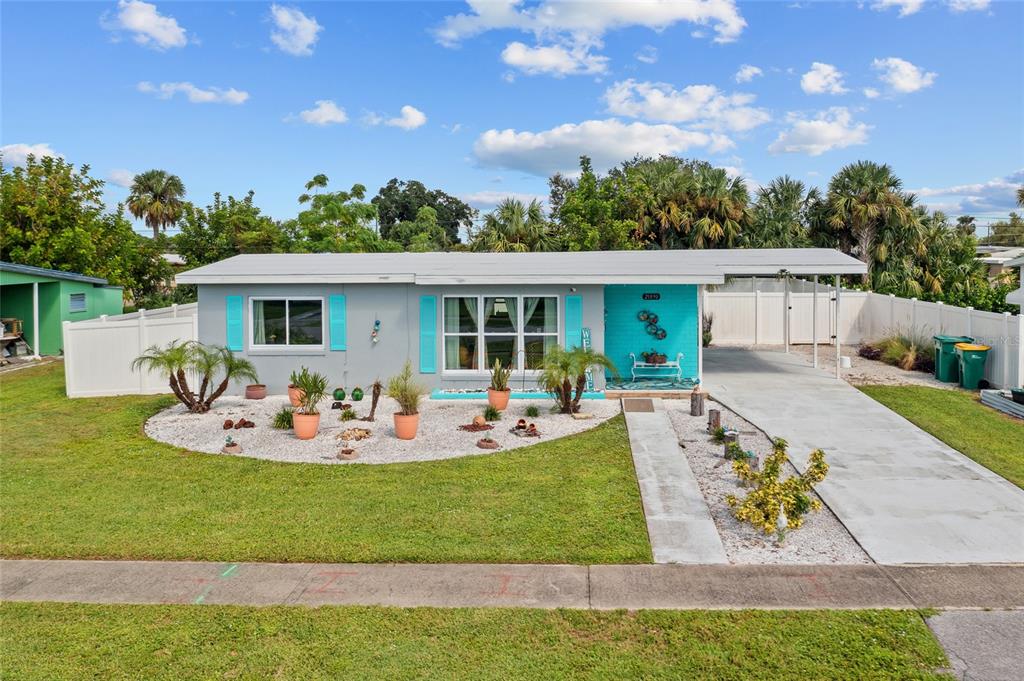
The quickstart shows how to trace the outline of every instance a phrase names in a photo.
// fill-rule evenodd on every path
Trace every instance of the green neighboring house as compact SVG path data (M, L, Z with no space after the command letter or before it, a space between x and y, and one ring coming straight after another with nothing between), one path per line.
M123 310L123 287L107 285L107 280L79 274L10 263L0 261L0 318L20 320L25 341L37 355L59 355L63 351L62 322L87 320L101 316L121 314Z

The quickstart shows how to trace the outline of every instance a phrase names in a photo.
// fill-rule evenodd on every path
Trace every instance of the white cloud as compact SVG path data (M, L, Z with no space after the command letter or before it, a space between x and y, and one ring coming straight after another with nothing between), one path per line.
M155 95L162 99L169 99L178 93L184 94L190 103L223 103L233 105L239 105L248 100L249 96L247 92L232 88L224 89L217 87L200 88L189 82L165 82L157 86L147 81L137 83L137 89L141 92Z
M879 97L881 93L876 88L866 87L863 91L864 96L869 99L875 99Z
M57 158L63 158L63 156L52 149L48 143L27 144L23 143L7 144L0 148L0 156L4 165L9 167L25 165L28 155L32 155L38 160L45 156Z
M116 14L112 19L105 15L101 19L101 24L105 29L113 31L126 31L131 33L134 41L139 44L159 50L184 47L188 41L185 30L173 17L161 15L157 10L156 5L136 0L119 0Z
M521 42L516 41L508 44L501 54L502 61L531 75L546 74L561 77L566 75L602 73L606 71L608 58L590 53L588 45L577 45L569 47L558 45L530 47Z
M1016 192L1024 183L1024 168L1010 174L984 182L937 188L923 187L909 191L926 200L922 201L933 210L941 209L954 214L971 213L998 213L1005 214L1011 211L1019 210L1016 204Z
M950 9L954 12L981 11L987 10L990 5L990 0L950 0L949 3Z
M743 64L736 73L735 78L736 82L741 83L751 82L755 77L763 76L763 72L761 68L747 64Z
M314 17L306 15L296 8L285 7L274 4L271 8L271 17L275 27L271 34L271 40L281 51L294 56L310 56L313 52L313 48L323 28Z
M427 122L427 117L422 111L410 105L405 105L401 107L399 116L391 118L385 121L385 125L401 128L405 130L412 130L420 127Z
M463 123L456 123L452 124L441 124L442 129L446 130L451 134L456 134L460 132L463 127Z
M325 126L333 124L340 124L345 123L348 119L346 111L332 100L317 100L314 107L310 109L301 111L298 117L304 122L312 125Z
M810 70L801 76L801 87L806 94L842 94L848 91L843 84L843 74L834 65L818 62L813 62Z
M672 123L690 122L698 127L739 131L748 130L768 122L771 118L766 110L747 106L756 98L752 95L743 93L725 94L713 85L693 85L677 90L665 83L638 82L630 79L615 84L607 89L604 96L609 112L618 115Z
M872 68L880 72L879 79L883 82L893 91L897 93L912 93L930 86L938 75L933 72L926 72L910 62L896 57L891 57L883 59L875 59L872 64Z
M916 13L924 6L926 0L876 0L871 6L873 10L884 11L893 8L898 8L900 17L908 16Z
M130 188L134 179L135 173L124 169L114 169L109 172L107 179L111 184L126 188Z
M645 45L634 54L635 59L646 64L655 64L658 60L659 56L657 48L650 45Z
M817 156L827 151L867 143L869 126L863 123L854 122L848 109L844 107L833 107L819 113L812 118L806 118L798 114L790 114L788 119L791 124L790 128L780 133L778 137L767 149L772 153L803 153L813 156Z
M534 200L546 203L548 196L541 194L509 191L487 190L479 191L460 195L457 197L471 206L480 210L489 210L494 208L502 201L508 198L513 198L527 204Z
M668 124L624 123L616 119L606 119L569 123L538 132L490 129L479 136L474 145L474 153L481 166L512 169L543 176L556 172L572 174L578 171L578 156L585 154L592 158L595 168L606 169L638 154L652 156L681 153L695 147L703 147L713 154L733 147L732 141L724 135L682 129Z
M438 41L445 46L455 46L465 39L491 30L514 29L532 33L536 36L571 35L577 38L599 38L608 31L634 26L639 26L661 31L679 22L686 22L712 27L716 34L715 42L730 42L738 38L746 24L733 0L706 0L683 2L676 0L648 0L642 3L631 0L609 0L602 2L562 2L547 0L524 8L522 0L468 0L470 12L448 16L434 32Z

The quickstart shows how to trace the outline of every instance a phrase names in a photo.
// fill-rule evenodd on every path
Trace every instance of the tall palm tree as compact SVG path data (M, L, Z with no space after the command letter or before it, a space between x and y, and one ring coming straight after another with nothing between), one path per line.
M1016 196L1016 200L1018 207L1024 207L1024 187L1017 188Z
M139 174L134 177L127 203L128 210L136 218L144 219L146 225L153 229L155 239L162 230L176 223L183 216L185 188L179 177L162 170L152 169Z
M690 248L705 248L722 246L731 247L738 241L747 218L747 209L749 201L749 193L743 180L738 177L730 178L725 169L708 166L700 166L693 175L692 224L690 228Z
M873 268L879 260L885 261L884 253L877 252L879 231L885 226L899 226L910 222L914 216L902 191L902 183L889 166L868 161L859 161L843 167L831 180L828 188L829 224L833 229L848 233L850 242L855 244L856 255L867 264L867 271L862 278L863 284L870 284Z
M803 183L786 175L775 179L758 190L758 198L751 212L751 221L743 236L743 246L750 248L779 248L806 247L810 242L807 226L809 210L819 199L818 189L813 188L808 191Z
M485 216L485 222L480 231L473 235L470 246L475 251L510 252L529 252L557 250L558 244L544 216L543 209L539 201L533 199L528 206L518 199L508 198L498 204L494 211Z

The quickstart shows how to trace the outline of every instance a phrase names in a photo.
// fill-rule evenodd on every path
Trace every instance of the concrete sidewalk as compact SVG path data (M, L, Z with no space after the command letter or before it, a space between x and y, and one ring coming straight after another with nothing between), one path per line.
M580 609L757 609L962 608L1024 608L1024 566L917 566L883 567L875 565L775 566L699 565L384 564L291 564L48 560L4 560L0 562L0 599L11 601L51 601L95 603L285 605L376 605L387 606L571 608Z
M986 469L828 372L814 369L802 356L777 352L719 348L705 353L705 384L713 397L770 435L788 440L792 462L802 470L812 449L824 448L830 468L828 476L815 490L873 559L882 564L1024 563L1024 490Z
M728 562L725 550L702 493L686 458L680 449L677 435L660 399L640 398L624 398L622 402L634 465L642 500L654 563L724 564Z

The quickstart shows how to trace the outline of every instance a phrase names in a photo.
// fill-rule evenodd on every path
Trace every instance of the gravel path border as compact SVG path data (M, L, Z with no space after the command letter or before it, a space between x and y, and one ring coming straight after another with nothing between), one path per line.
M679 438L682 449L697 480L723 543L730 563L737 564L868 564L873 562L826 505L819 511L808 513L800 529L788 532L782 546L777 545L774 536L767 536L748 524L737 520L725 500L728 494L744 495L745 491L732 471L731 462L723 457L723 445L714 443L706 431L707 417L691 417L689 411L689 402L685 400L665 400L666 410ZM706 409L713 408L721 410L723 423L740 431L740 443L743 448L755 452L762 460L771 450L771 442L764 433L719 403L707 398ZM789 451L791 457L807 457L811 452ZM797 470L789 463L783 476L796 475Z
M305 441L297 439L291 430L278 430L271 427L274 414L289 402L286 396L276 395L260 400L247 400L241 397L224 397L206 414L191 414L179 403L151 417L145 424L145 433L155 440L193 451L220 454L227 435L242 445L242 452L234 456L298 463L332 464L355 463L378 464L439 460L474 455L499 453L504 450L516 449L589 430L620 412L619 402L614 400L583 400L580 411L593 415L592 419L578 420L566 415L550 413L551 399L512 400L501 421L495 422L492 430L481 432L461 431L457 426L470 423L475 415L482 414L487 400L422 400L418 437L411 441L398 440L394 435L392 415L397 409L395 402L383 396L378 406L375 423L353 420L341 422L339 411L330 409L332 399L327 399L320 405L321 419L317 437ZM369 428L372 434L368 439L348 444L358 453L354 460L338 460L337 455L344 445L340 437L343 431L352 427ZM537 425L541 438L522 438L508 432L520 417ZM237 420L243 417L256 423L254 428L223 430L225 419ZM501 445L497 450L482 450L475 445L481 437L491 437ZM351 403L359 418L369 413L370 400ZM542 413L534 418L524 416L528 405L536 405Z

